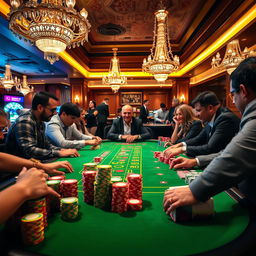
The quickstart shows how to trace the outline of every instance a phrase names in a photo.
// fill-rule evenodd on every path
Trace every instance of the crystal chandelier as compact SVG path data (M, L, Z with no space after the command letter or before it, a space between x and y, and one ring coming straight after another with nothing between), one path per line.
M57 54L63 51L68 47L69 48L79 46L88 40L88 33L90 28L90 24L87 19L88 14L84 7L79 13L74 8L76 1L74 0L42 0L38 2L37 0L31 0L20 2L20 0L11 0L11 10L9 14L10 23L9 24L10 29L21 38L21 36L35 44L39 49L44 52L44 58L48 60L52 64L59 59Z
M162 9L155 12L155 20L154 31L153 44L151 49L151 53L146 60L145 57L142 66L142 71L152 74L157 81L161 83L165 82L168 77L168 75L179 68L179 58L176 54L175 57L172 52L169 39L168 22L168 11Z
M21 84L20 82L17 87L16 85L16 89L25 96L26 95L29 93L34 91L34 87L28 84L27 81L27 76L25 75L23 75L23 79Z
M114 93L115 93L119 90L120 86L125 84L127 83L127 79L125 76L121 75L120 70L119 59L116 57L118 48L113 48L113 58L111 59L109 72L108 75L103 77L102 79L102 83L105 84L110 85Z
M218 52L215 57L212 58L212 63L211 61L212 68L219 68L224 67L227 71L229 75L234 71L241 61L250 56L252 56L254 55L254 51L250 51L250 53L247 47L246 46L243 52L241 50L240 45L238 40L234 40L229 43L228 43L226 51L223 59L221 63L220 53Z
M3 78L1 78L0 82L3 87L7 90L11 90L13 86L15 86L18 82L18 80L16 76L15 81L13 78L11 73L10 64L6 64L5 66L6 70L5 68L5 73Z

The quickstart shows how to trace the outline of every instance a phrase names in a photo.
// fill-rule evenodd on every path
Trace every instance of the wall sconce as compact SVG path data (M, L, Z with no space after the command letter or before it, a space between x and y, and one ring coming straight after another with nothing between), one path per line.
M184 103L186 99L183 93L180 97L180 102L183 102Z
M74 99L75 103L78 104L80 103L80 98L77 94Z

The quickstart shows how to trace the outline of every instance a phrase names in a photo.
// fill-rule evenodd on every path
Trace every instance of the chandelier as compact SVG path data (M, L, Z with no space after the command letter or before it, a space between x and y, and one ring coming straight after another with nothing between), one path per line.
M79 46L88 40L88 33L90 28L90 24L87 19L88 14L84 7L79 13L74 8L76 1L74 0L42 0L38 2L37 0L31 0L20 2L20 0L11 0L11 10L9 14L10 23L9 24L10 29L21 38L23 37L36 45L40 50L44 52L44 58L48 60L52 64L59 59L57 54L63 51L68 47L69 48Z
M21 81L17 86L16 84L16 89L25 96L26 95L29 93L34 91L34 87L28 84L27 81L27 76L25 75L23 75L23 79L21 84Z
M226 69L229 75L234 71L241 61L250 56L252 56L254 55L254 51L249 51L247 47L246 46L244 50L242 53L239 42L238 40L234 40L230 42L229 42L223 59L221 63L220 53L218 52L215 57L212 58L212 63L211 61L212 68L220 68L222 67Z
M151 49L151 53L148 58L144 58L142 67L142 71L152 74L157 81L161 83L165 82L168 77L168 75L179 68L179 58L176 54L175 57L172 52L169 39L168 22L168 11L162 9L155 12L155 20L154 29L153 44Z
M11 90L14 85L15 87L18 82L17 76L15 79L13 79L10 67L10 64L6 64L5 66L6 70L5 68L5 73L3 78L1 78L0 82L3 87L7 90Z
M119 90L120 86L125 84L127 83L127 79L125 76L121 75L120 70L119 59L115 56L117 56L117 52L118 48L113 48L113 57L111 60L110 64L109 73L107 76L103 76L102 81L103 85L104 84L110 85L113 92L115 93Z

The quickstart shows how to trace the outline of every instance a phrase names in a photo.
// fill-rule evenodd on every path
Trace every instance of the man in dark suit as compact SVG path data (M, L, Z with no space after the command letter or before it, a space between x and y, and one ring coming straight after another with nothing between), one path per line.
M239 127L240 119L232 112L226 108L221 108L219 101L217 97L212 91L206 91L199 94L192 102L199 117L204 123L207 122L207 124L201 132L195 137L170 147L164 151L164 155L168 157L172 157L181 153L185 153L189 156L205 155L218 152L225 148L238 131Z
M179 99L175 98L173 98L171 105L171 109L170 107L167 119L167 123L173 123L173 117L175 109L180 103Z
M256 162L256 102L256 57L250 57L241 62L237 68L232 73L230 79L230 93L237 108L242 114L240 129L238 133L227 146L218 156L214 158L201 175L198 177L186 187L178 188L166 191L164 201L164 209L168 215L176 208L182 206L194 204L198 202L203 202L215 195L236 185L244 196L244 200L255 209L256 201L255 195L256 193L256 174L255 170Z
M145 100L144 99L143 104L140 109L140 115L139 117L142 121L142 123L147 123L148 121L149 110L148 109L149 104L149 100Z
M151 138L150 134L145 127L143 127L141 120L133 117L133 111L131 106L129 105L125 105L124 107L123 105L121 117L114 120L112 126L107 135L108 139L117 141L120 140L124 140L129 143L130 143L136 140L142 140L149 139Z
M96 109L98 112L97 119L98 125L96 135L102 138L104 137L104 127L106 126L108 115L109 117L109 108L108 104L109 102L109 98L104 98L103 102L96 107Z

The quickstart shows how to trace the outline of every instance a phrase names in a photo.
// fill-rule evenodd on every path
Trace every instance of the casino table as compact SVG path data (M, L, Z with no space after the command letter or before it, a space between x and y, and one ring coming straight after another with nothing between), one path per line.
M92 150L85 148L79 151L81 156L77 158L66 158L74 167L74 173L66 174L67 178L74 178L79 180L79 219L69 222L62 220L59 213L49 219L44 241L38 245L22 247L24 250L45 255L69 256L92 255L149 255L189 255L193 254L220 255L223 250L226 252L222 255L235 255L234 251L241 247L237 241L245 232L250 221L249 212L224 192L214 196L215 215L212 219L177 223L173 222L165 213L162 206L164 191L171 186L184 185L184 180L180 179L174 170L169 170L169 166L153 158L153 152L163 150L155 140L130 144L106 141L102 143L100 149ZM134 212L127 212L120 214L96 208L83 202L83 197L81 175L84 163L92 162L94 157L104 154L104 158L101 164L111 164L113 169L113 176L120 176L125 180L127 173L139 173L143 175L143 210Z
M148 127L152 130L153 134L152 140L153 139L157 139L158 137L159 136L170 137L172 133L173 129L172 125L170 124L166 124L150 123L145 123L147 124L143 124L143 126Z

